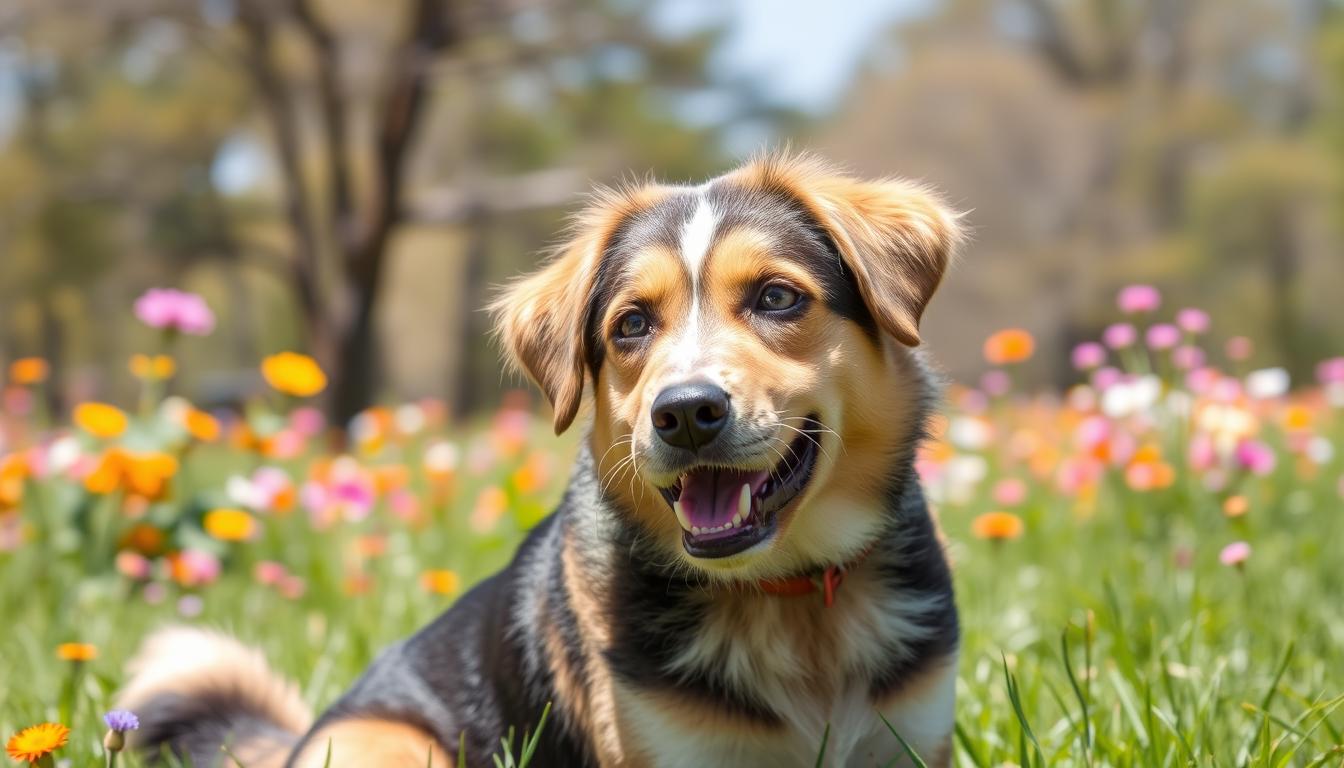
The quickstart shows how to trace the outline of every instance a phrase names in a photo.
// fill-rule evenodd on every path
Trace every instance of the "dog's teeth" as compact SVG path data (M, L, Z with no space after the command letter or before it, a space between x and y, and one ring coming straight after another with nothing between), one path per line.
M735 514L730 523L732 527L738 527L742 525L744 519L740 512Z
M750 484L743 484L739 496L739 500L737 513L737 517L744 519L750 514L752 505L752 496Z
M685 530L694 532L693 527L685 513L682 505L679 500L673 503L673 509L681 526Z
M697 526L691 528L692 535L701 535L705 530L701 528Z

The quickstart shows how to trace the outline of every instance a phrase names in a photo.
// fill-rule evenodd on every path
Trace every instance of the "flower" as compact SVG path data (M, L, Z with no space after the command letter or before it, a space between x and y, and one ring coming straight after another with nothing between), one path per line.
M261 364L262 375L271 387L282 393L299 397L308 397L319 393L326 387L327 378L314 359L305 355L288 351L266 357Z
M155 289L149 290L136 300L134 307L135 316L149 326L160 330L204 336L210 334L215 324L215 317L203 298L197 294L170 289Z
M1133 325L1126 323L1118 323L1107 327L1103 332L1102 338L1107 347L1114 349L1124 349L1133 345L1137 339L1137 332Z
M986 360L994 365L1003 365L1025 361L1031 357L1034 351L1034 340L1031 334L1024 329L1012 328L999 331L993 334L985 341L983 350Z
M1238 541L1227 545L1221 551L1219 555L1219 560L1223 565L1240 567L1249 557L1251 553L1251 546L1246 541Z
M1272 449L1263 442L1248 439L1240 442L1233 453L1238 465L1256 475L1266 475L1272 472L1276 464L1276 458Z
M193 438L201 442L214 442L219 438L221 431L219 421L209 413L195 408L188 408L183 413L181 417L182 426Z
M102 439L111 439L120 435L127 429L128 421L126 414L115 406L96 402L86 402L78 405L73 412L73 419L76 425L93 436Z
M1222 508L1225 515L1230 518L1240 517L1245 515L1249 509L1249 503L1246 497L1242 495L1233 495L1226 498L1223 503Z
M98 654L98 648L94 645L89 643L69 642L58 645L56 649L56 654L59 659L72 662L88 662L96 658Z
M995 503L1004 506L1018 506L1026 499L1028 491L1026 484L1018 478L1004 478L996 483L993 488L992 493Z
M443 569L431 569L424 571L421 575L421 586L427 591L434 594L447 595L453 594L459 589L460 579L454 571Z
M1165 350L1173 348L1180 342L1181 336L1180 330L1176 326L1164 323L1160 323L1149 327L1145 336L1147 344L1153 350Z
M1173 361L1180 370L1192 371L1199 368L1205 364L1205 352L1200 348L1196 346L1187 344L1176 348L1173 353Z
M1010 390L1012 382L1008 374L1002 370L995 369L986 372L981 376L980 385L986 394L992 397L999 397L1005 394Z
M1290 385L1290 375L1286 369L1278 367L1254 371L1247 375L1245 381L1245 390L1250 397L1258 399L1271 399L1283 396L1288 392Z
M1073 366L1077 369L1082 371L1095 369L1104 363L1107 355L1105 347L1096 342L1085 342L1078 345L1073 349L1071 357Z
M243 510L234 508L217 508L206 513L203 520L203 527L210 536L222 541L235 542L249 539L256 533L257 527L256 521L250 514Z
M176 370L176 364L173 358L167 355L153 355L135 354L130 358L129 369L134 377L144 380L164 380L172 377Z
M44 359L36 357L27 357L14 360L9 367L9 378L15 384L22 386L34 385L46 380L49 373L49 368L47 363Z
M103 720L109 729L103 739L104 747L111 752L119 752L125 748L125 732L139 729L140 724L137 716L132 712L125 710L111 710L104 715Z
M1176 325L1186 332L1192 334L1201 334L1207 331L1210 326L1210 319L1208 314L1202 310L1194 308L1186 308L1178 311L1176 315Z
M1226 342L1225 349L1227 356L1234 361L1243 361L1249 359L1253 353L1254 349L1253 341L1245 336L1236 336L1231 338Z
M996 511L979 515L973 520L971 530L973 535L978 538L999 541L1019 538L1023 534L1024 528L1023 521L1018 516L1008 512Z
M1339 384L1344 384L1344 357L1337 357L1325 360L1318 364L1316 368L1316 375L1318 380L1321 385Z
M1121 311L1127 314L1131 314L1154 311L1161 305L1161 296L1158 290L1151 285L1135 284L1124 288L1117 294L1117 305Z
M13 736L6 745L6 750L10 758L16 761L24 761L35 763L67 743L70 731L68 727L57 723L42 723L24 729Z

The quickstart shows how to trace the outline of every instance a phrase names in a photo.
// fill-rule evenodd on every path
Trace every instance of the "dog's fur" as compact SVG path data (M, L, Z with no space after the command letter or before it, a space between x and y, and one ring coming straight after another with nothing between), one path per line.
M532 728L548 701L554 708L540 739L536 764L621 766L812 765L828 728L827 765L875 765L904 753L879 716L881 712L929 765L950 765L958 626L948 565L914 473L912 459L936 391L916 347L919 321L958 240L957 220L931 192L905 181L859 181L808 157L764 157L698 187L647 184L599 194L576 222L569 243L540 271L512 285L492 307L510 357L534 379L554 406L556 432L567 429L590 399L593 419L560 507L528 536L509 567L474 588L428 628L386 650L352 689L309 726L309 716L293 691L269 672L258 655L219 635L178 629L149 640L122 700L144 723L134 743L152 753L166 747L203 765L219 764L223 742L249 767L325 765L337 766L452 765L461 734L470 766L487 765L508 727ZM693 465L767 469L779 460L811 413L821 424L806 437L819 443L807 485L781 509L768 539L723 557L694 557L683 544L684 530L660 493ZM714 442L694 452L659 441L649 415L658 392L687 380L713 382L731 397L732 422ZM843 565L849 568L829 607L818 594L782 595L761 586ZM781 284L802 298L789 312L766 316L754 303L763 286ZM651 329L637 338L621 338L622 320L640 312Z

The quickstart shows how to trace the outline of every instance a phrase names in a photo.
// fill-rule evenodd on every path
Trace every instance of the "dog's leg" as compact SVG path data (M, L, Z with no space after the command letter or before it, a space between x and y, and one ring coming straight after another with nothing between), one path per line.
M367 766L394 768L452 768L453 761L428 733L414 726L396 721L360 718L336 721L322 726L307 739L304 747L291 763L294 768L357 768ZM326 760L330 752L330 763Z

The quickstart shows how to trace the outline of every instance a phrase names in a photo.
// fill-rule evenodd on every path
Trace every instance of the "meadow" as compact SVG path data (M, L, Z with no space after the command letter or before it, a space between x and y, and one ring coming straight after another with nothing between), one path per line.
M974 386L952 385L918 464L954 558L963 635L956 740L958 766L1339 766L1344 758L1344 358L1322 361L1312 378L1291 382L1283 369L1249 365L1269 358L1248 339L1219 337L1216 320L1197 310L1164 307L1155 289L1133 285L1119 296L1115 326L1072 352L1078 384L1058 393L1022 391L1013 374L1036 353L1031 336L1010 328L985 340L986 374ZM346 447L337 454L315 402L327 381L312 359L286 352L261 361L254 397L241 412L202 410L172 392L174 350L212 329L210 310L189 294L158 292L136 304L137 318L161 331L162 347L128 362L143 391L137 404L78 403L67 413L46 412L44 360L9 361L0 422L0 734L15 761L83 766L105 761L103 720L139 640L155 627L184 621L221 628L260 648L317 711L341 693L384 645L417 630L478 580L505 564L523 533L545 515L563 487L574 438L556 439L522 392L472 423L448 423L441 403L425 401L369 408L348 426ZM18 739L20 730L43 722L56 727Z

